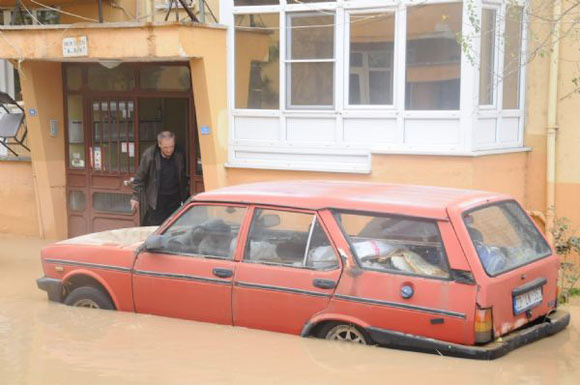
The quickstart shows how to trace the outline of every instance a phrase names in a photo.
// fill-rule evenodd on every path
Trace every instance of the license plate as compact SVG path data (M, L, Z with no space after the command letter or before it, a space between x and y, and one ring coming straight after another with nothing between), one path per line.
M519 314L538 305L542 302L542 291L540 286L534 289L521 294L514 297L514 301L513 305L515 314Z

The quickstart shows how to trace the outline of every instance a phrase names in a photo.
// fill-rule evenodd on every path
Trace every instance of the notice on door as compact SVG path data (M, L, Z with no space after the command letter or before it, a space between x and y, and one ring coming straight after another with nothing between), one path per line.
M101 148L100 147L96 147L94 148L93 161L93 168L96 170L101 170L102 166Z

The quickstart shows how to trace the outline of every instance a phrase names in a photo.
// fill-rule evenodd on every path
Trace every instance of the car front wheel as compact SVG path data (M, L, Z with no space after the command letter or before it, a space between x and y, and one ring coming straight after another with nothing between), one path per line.
M66 298L64 303L69 306L112 310L116 309L108 296L100 290L94 287L88 286L73 289Z
M319 336L328 340L336 340L340 341L360 344L367 345L371 343L370 338L361 330L352 324L332 323L327 325L320 330Z

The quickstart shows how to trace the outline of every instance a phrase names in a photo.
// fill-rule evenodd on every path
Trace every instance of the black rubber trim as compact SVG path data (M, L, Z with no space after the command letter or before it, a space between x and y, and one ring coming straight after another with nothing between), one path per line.
M547 279L545 277L541 277L536 279L521 286L517 287L512 290L512 296L514 297L544 285L547 283Z
M497 359L522 346L557 333L566 328L570 321L570 313L559 310L546 317L544 322L536 323L532 326L520 329L502 337L501 341L495 341L483 346L471 346L452 343L434 339L371 327L365 329L375 343L383 346L430 353L456 357L485 360Z
M464 313L460 313L441 309L437 309L417 306L394 302L385 301L373 299L359 297L349 296L337 294L335 298L348 301L369 304L405 309L410 310L414 310L429 313L448 316L457 318L466 319L466 315Z
M67 260L53 259L44 259L44 262L56 264L60 264L64 265L73 266L88 267L105 270L110 270L124 272L129 272L132 270L129 268L123 267L110 265L106 265L90 263L71 261Z
M63 302L63 288L62 281L58 279L43 277L36 280L38 288L47 292L49 300L56 302Z
M155 272L151 271L137 270L132 271L135 275L156 277L157 278L164 278L184 280L191 281L205 282L222 284L231 285L232 281L228 280L198 276L181 274L165 273Z
M285 292L296 294L308 295L318 297L330 297L330 294L304 290L284 287L268 285L257 284L244 282L235 282L235 286L250 288L262 289L274 291Z

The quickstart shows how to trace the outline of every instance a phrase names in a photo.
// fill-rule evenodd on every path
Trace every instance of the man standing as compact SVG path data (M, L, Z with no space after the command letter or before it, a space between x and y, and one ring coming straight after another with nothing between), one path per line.
M157 135L158 144L150 147L143 154L140 164L133 182L134 195L131 199L131 210L136 210L141 203L141 225L159 225L173 213L188 197L188 189L185 166L185 157L183 153L175 148L175 134L169 131L163 131Z

